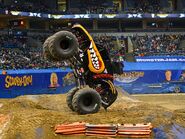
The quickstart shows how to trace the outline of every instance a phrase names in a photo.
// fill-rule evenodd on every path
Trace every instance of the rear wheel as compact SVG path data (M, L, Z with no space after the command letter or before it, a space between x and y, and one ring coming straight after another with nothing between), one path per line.
M45 41L43 45L43 52L44 58L48 59L46 60L57 61L57 59L52 56L49 50L49 44L50 40L54 37L53 36L49 36L51 37L48 37Z
M78 51L78 41L75 35L74 36L71 32L67 31L61 31L56 33L55 33L51 39L50 37L50 40L48 46L49 44L49 50L52 56L56 59L60 61L61 60L65 60L70 58L74 56Z
M73 97L72 104L75 111L79 114L87 114L94 113L98 112L101 106L101 98L97 91L91 88L87 87L82 89L81 89L76 92Z

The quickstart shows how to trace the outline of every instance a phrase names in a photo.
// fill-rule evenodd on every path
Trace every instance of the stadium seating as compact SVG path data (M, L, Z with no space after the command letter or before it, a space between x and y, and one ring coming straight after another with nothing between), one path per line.
M5 35L0 35L0 68L5 70L10 69L33 69L56 68L60 68L66 66L68 66L67 63L59 62L50 62L43 58L42 51L42 45L45 40L48 36L40 35L29 36L25 39L20 38L16 38ZM135 56L145 56L168 55L185 55L185 50L182 49L181 44L185 39L185 35L181 35L177 34L173 35L168 35L162 34L164 35L147 35L141 36L137 35L129 37L134 47L134 52ZM127 37L121 36L115 36L115 34L110 35L101 35L93 34L94 39L96 43L100 44L107 48L113 62L123 61L125 54L127 45L126 44ZM33 46L28 42L30 38ZM33 41L39 42L34 44Z
M96 0L82 1L77 1L73 0L69 1L68 5L67 10L61 10L57 9L57 6L52 7L46 3L44 2L46 1L37 0L39 1L25 1L23 2L19 1L15 1L14 3L6 5L5 4L1 2L0 5L0 9L12 10L17 11L36 12L41 13L45 13L66 14L108 14L125 13L123 12L130 13L170 13L175 12L171 5L167 0L125 0L122 2L122 6L120 6L121 4L117 2L109 1ZM182 0L182 5L179 5L178 11L184 11L184 1Z
M140 56L157 55L184 55L185 53L185 51L180 47L180 43L184 40L185 40L185 35L175 34L177 35L167 35L163 34L165 35L155 35L151 36L147 35L143 36L133 36L132 39L133 40L135 45L134 47L134 51L136 56Z

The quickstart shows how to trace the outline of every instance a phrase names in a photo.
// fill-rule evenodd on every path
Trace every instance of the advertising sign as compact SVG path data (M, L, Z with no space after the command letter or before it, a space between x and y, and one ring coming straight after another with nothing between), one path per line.
M0 98L8 98L15 97L20 95L35 94L54 94L65 93L70 89L75 86L75 79L72 72L69 70L55 70L57 71L49 70L43 70L42 74L41 72L40 74L39 70L35 70L38 72L34 72L31 70L29 70L29 73L27 70L19 72L19 70L17 70L9 74L9 72L8 71L6 75L0 75L1 80L0 81Z

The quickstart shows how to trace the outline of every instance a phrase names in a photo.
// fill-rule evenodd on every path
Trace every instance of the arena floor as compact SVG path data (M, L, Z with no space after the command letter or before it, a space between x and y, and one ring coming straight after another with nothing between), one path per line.
M73 122L82 121L91 123L95 124L106 123L144 123L151 122L154 127L153 134L156 137L165 136L173 138L180 135L172 130L172 127L180 127L181 133L181 137L184 137L185 131L183 127L185 127L185 94L177 94L149 95L133 95L131 96L125 93L120 93L118 98L116 102L109 108L107 112L102 108L99 113L87 115L78 115L74 112L70 111L66 105L65 100L66 95L51 95L29 96L24 96L18 97L14 99L0 99L0 114L8 115L10 120L7 120L6 126L0 126L0 139L59 139L63 138L68 139L82 139L87 137L83 136L79 136L75 137L71 136L66 136L58 135L54 134L54 125L62 123L69 123ZM92 139L97 137L88 137ZM162 131L159 133L156 131ZM167 134L163 135L163 132Z

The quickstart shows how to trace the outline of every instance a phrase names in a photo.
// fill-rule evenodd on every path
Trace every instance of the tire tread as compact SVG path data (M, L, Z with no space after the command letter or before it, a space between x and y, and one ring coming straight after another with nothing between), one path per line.
M93 89L88 87L85 87L85 88L78 90L73 97L72 104L75 111L79 114L85 114L94 113L98 112L101 106L101 98L99 94L97 93L99 92L95 92L97 91ZM79 97L87 92L90 92L88 91L92 91L92 92L97 94L99 100L99 104L96 109L96 110L93 111L88 113L88 112L82 110L78 104L78 101Z

